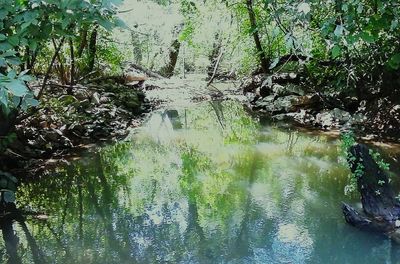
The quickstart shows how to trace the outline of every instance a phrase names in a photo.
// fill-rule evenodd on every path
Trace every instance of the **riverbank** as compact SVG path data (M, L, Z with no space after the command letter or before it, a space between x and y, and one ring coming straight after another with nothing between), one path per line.
M370 100L359 100L355 97L338 92L334 93L321 93L307 86L301 76L295 73L282 73L270 75L258 74L242 80L241 88L246 97L250 107L253 111L270 117L275 120L294 122L301 126L313 129L347 131L351 130L357 133L361 137L371 140L381 140L399 143L400 139L398 129L400 126L400 104L397 98L389 96L380 97L376 96Z
M149 78L141 86L136 83L119 83L112 79L94 83L74 85L73 95L66 95L65 87L55 82L49 85L48 92L44 94L43 101L47 103L42 105L16 117L21 120L16 126L9 144L0 158L0 162L4 171L10 171L19 178L31 177L42 174L44 170L65 163L77 156L83 151L110 143L124 140L129 134L134 132L146 119L149 113L162 107L175 106L186 106L209 100L223 100L241 97L237 83L229 82L207 87L204 76L193 74L184 79L179 77L165 78Z
M0 159L3 170L11 171L14 175L24 177L37 174L51 163L63 162L71 156L85 149L90 148L93 144L98 145L103 143L121 140L128 135L131 130L139 126L153 106L145 98L144 92L136 88L134 84L117 83L111 80L101 82L75 85L71 96L66 94L65 87L56 83L50 84L47 93L43 97L43 104L17 116L17 124L11 134L10 144L6 148Z
M11 171L16 175L37 175L50 166L56 166L83 151L107 143L120 141L141 125L151 111L167 107L186 107L203 101L222 100L236 100L247 106L253 113L279 123L288 122L313 133L327 132L336 137L344 130L354 130L367 141L380 140L399 143L396 123L399 119L400 107L389 103L379 105L363 102L359 103L354 98L342 97L339 93L324 97L314 91L305 89L295 73L268 76L258 75L245 79L242 83L231 81L221 82L208 86L203 75L191 74L184 78L177 77L157 79L153 78L147 79L141 87L135 83L116 83L114 79L97 83L75 85L73 95L65 95L65 88L55 83L50 86L53 99L44 97L46 103L26 114L21 122L16 126L15 137L0 159L4 170ZM380 124L376 119L383 120Z

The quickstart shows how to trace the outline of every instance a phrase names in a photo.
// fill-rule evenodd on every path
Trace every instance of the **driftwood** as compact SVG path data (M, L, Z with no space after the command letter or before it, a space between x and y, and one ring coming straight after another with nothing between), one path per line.
M164 77L158 73L155 72L145 68L145 67L142 66L137 64L131 63L130 62L130 67L134 68L143 72L149 76L150 77L162 79L164 78L166 77Z
M370 154L368 147L362 144L358 144L351 147L348 160L352 172L357 174L357 186L361 196L361 200L363 211L359 212L344 202L342 208L345 219L350 224L358 228L368 231L372 231L382 233L392 238L396 241L400 241L400 203L396 198L388 177L386 173L381 169Z

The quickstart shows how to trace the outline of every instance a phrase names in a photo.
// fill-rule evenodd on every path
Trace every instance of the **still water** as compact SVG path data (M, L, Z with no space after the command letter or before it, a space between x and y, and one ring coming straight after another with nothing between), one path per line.
M27 224L28 230L15 225L19 241L18 251L22 263L279 263L400 263L400 249L384 237L359 231L346 224L341 213L341 201L357 203L358 197L343 195L349 171L341 161L338 141L323 135L309 135L292 128L265 122L261 123L247 113L239 103L229 101L204 103L185 109L167 109L154 113L140 131L127 140L91 153L67 165L48 172L39 181L23 185L16 194L20 205L48 215L47 221L28 217ZM4 243L0 245L3 262L6 258Z

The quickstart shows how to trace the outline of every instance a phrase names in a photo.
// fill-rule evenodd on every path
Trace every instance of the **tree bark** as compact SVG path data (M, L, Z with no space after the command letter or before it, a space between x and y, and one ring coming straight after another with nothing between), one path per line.
M70 86L67 91L68 94L71 95L73 94L73 87L75 83L75 62L74 47L72 38L69 39L70 53L70 58L71 62L70 71Z
M220 52L215 62L215 64L213 72L211 77L207 84L207 88L212 83L216 76L217 72L221 59L223 55L223 50L224 49L220 48Z
M49 66L48 67L48 68L43 81L42 86L37 96L37 99L40 99L43 94L44 91L51 72L55 61L64 43L65 39L65 37L63 37L60 42L58 46L55 51Z
M360 193L363 212L359 212L344 202L342 208L345 219L348 223L363 230L378 232L383 233L391 237L396 241L400 241L400 225L399 221L400 217L400 204L396 198L388 177L382 169L378 165L370 154L366 145L358 144L350 148L348 161L350 165L352 173L356 173L358 190Z
M175 39L172 44L169 50L169 60L168 64L164 67L163 67L161 71L162 75L168 78L173 76L174 71L177 61L181 44L178 39Z
M253 0L246 0L246 4L249 16L250 24L252 29L252 33L255 43L260 62L262 69L264 73L269 73L269 67L270 63L268 58L266 56L261 43L260 37L258 33L258 29L257 22L253 7Z
M139 70L143 72L149 76L149 77L160 78L160 79L164 78L163 76L158 73L155 72L151 70L147 69L144 67L140 65L132 63L130 63L130 65L131 67Z
M88 30L87 28L83 28L81 32L81 36L80 36L81 38L79 47L77 53L78 58L82 57L83 52L87 45L87 40Z
M96 47L97 43L98 27L97 25L96 25L93 30L90 37L89 47L89 60L88 65L87 72L92 72L94 68L96 53L97 49Z

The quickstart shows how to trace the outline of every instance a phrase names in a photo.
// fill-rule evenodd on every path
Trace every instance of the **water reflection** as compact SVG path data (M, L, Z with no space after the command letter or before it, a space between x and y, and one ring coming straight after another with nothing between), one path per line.
M68 165L43 175L43 180L23 185L18 193L19 207L28 206L33 210L46 212L49 218L46 222L32 220L28 222L32 234L43 253L43 260L52 263L395 263L398 250L382 237L359 232L345 224L340 209L340 201L351 199L344 196L343 189L346 183L347 169L338 163L338 152L336 142L323 137L309 136L288 128L282 130L270 123L262 127L235 102L212 102L190 109L171 109L154 114L142 131L129 141L116 144L102 149ZM19 255L22 263L32 263L34 257L26 247Z

